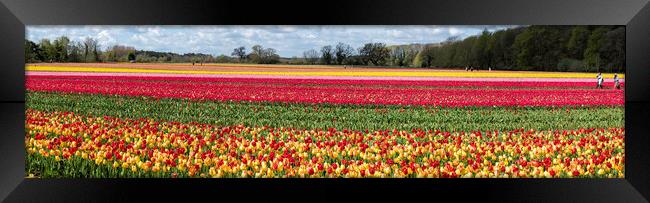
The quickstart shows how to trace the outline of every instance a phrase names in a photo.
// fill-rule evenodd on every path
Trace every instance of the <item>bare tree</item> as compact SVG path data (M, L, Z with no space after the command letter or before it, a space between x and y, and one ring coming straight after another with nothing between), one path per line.
M349 45L342 43L338 43L335 48L335 52L334 50L335 56L336 58L335 59L336 63L340 65L346 63L349 57L353 55L354 53L354 49Z
M324 64L328 65L332 63L334 59L334 54L332 48L332 46L328 45L327 46L323 46L321 49L321 55L322 55L321 59L323 63Z
M306 63L314 65L319 59L319 54L316 50L312 49L303 52L303 56L304 58Z
M90 37L88 37L84 40L83 45L84 45L83 56L85 62L95 62L99 61L99 56L98 50L99 48L98 41Z
M84 59L82 59L83 55L83 45L81 42L75 41L77 42L72 42L69 44L68 51L68 61L73 62L80 62Z

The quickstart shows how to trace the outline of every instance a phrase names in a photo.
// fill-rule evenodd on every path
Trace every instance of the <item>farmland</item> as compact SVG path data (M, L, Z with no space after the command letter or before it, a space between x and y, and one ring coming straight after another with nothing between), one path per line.
M26 67L27 101L25 139L27 154L26 172L28 176L51 177L255 177L265 178L298 177L427 177L431 178L528 177L540 178L577 177L622 178L625 172L624 75L620 75L623 89L615 89L611 74L605 74L604 89L595 89L595 73L573 73L518 71L481 71L347 67L323 66L205 64L201 66L188 64L63 64L31 64Z

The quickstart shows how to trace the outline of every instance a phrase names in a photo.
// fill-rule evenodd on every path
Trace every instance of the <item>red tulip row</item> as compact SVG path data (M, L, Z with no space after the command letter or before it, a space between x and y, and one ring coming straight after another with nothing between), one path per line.
M139 78L113 77L87 78L68 78L64 76L31 76L27 78L26 86L28 90L69 93L81 93L136 96L148 96L158 98L187 98L200 100L310 103L356 104L397 105L419 105L448 107L465 106L616 106L624 104L624 90L608 89L565 88L549 88L539 89L552 83L542 83L492 82L488 83L474 82L441 82L437 81L417 82L394 81L385 83L380 81L356 81L324 80L320 81L271 79L182 79L162 78L154 79L145 77ZM476 87L502 87L500 88L461 88L466 85ZM518 88L501 88L503 87L520 87ZM417 84L425 86L413 86Z

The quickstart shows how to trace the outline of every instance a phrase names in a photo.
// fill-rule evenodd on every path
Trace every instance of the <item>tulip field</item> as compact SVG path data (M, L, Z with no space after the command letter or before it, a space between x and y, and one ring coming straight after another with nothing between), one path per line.
M620 74L622 89L615 89L612 74L604 74L604 89L596 89L596 73L582 73L438 70L428 69L351 68L321 66L311 67L207 65L195 68L189 64L31 64L26 67L26 114L25 122L26 176L45 178L287 178L625 178L624 75Z

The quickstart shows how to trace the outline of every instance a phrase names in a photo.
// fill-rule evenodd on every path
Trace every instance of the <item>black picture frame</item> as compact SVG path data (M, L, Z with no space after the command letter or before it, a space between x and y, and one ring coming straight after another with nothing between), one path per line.
M647 202L650 196L650 132L650 82L650 5L647 0L614 1L606 0L554 0L538 1L532 0L458 1L366 0L348 1L334 0L325 2L231 1L187 1L69 0L47 1L25 0L0 0L0 110L0 133L0 199L8 202L43 201L129 201L146 200L187 201L195 199L223 200L228 197L237 200L313 201L323 199L333 201L356 199L407 200L415 198L427 201L438 201L442 199L490 201L609 202ZM626 86L625 101L626 151L626 173L624 179L233 179L200 180L190 179L29 179L24 177L24 114L25 106L23 41L25 37L25 25L223 25L451 25L626 25Z

